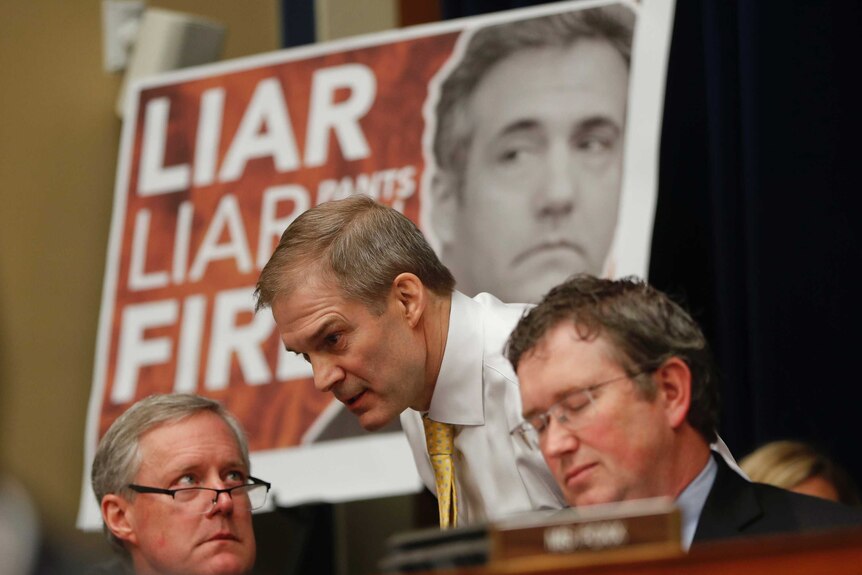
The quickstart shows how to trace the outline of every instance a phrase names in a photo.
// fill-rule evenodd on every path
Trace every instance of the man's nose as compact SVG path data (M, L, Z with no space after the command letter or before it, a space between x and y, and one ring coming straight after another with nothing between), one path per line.
M314 383L316 389L321 392L330 392L337 383L344 379L344 371L336 364L330 360L319 358L311 358Z
M537 215L556 223L570 216L574 211L578 198L579 188L567 146L560 143L551 146L548 151L547 161L545 167L545 172L541 180L540 190L537 191Z
M232 515L234 508L233 494L226 492L220 492L214 495L213 503L209 514L221 513L227 515Z
M561 424L552 416L549 421L540 445L543 454L547 457L559 457L567 453L577 450L580 444L579 438L571 431Z

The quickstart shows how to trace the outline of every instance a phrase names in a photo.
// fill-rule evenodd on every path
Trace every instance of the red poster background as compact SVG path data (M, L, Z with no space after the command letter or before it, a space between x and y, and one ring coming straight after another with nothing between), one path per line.
M237 359L232 357L230 382L224 390L206 390L204 384L214 298L219 291L249 287L249 298L260 269L257 260L252 273L241 273L232 259L211 262L200 280L137 291L129 289L130 264L136 215L145 208L152 213L144 269L149 272L171 270L179 204L191 201L194 212L188 262L193 261L218 204L227 193L237 197L251 255L256 260L263 191L274 185L299 184L310 192L311 205L317 203L317 188L321 181L410 166L415 167L415 190L402 206L405 214L418 224L423 164L421 140L424 127L422 112L430 80L450 54L458 33L447 33L289 61L148 88L139 92L131 147L122 153L128 154L128 178L124 185L125 211L117 216L123 219L117 266L116 292L110 312L112 317L103 370L98 437L102 436L112 422L135 401L152 394L173 392L183 299L191 295L206 295L207 305L199 361L197 393L221 400L240 420L248 432L252 451L293 446L332 398L314 390L310 380L278 381L252 386L245 382ZM145 197L137 194L145 116L148 103L157 98L167 98L170 106L163 167L193 163L201 97L206 90L217 87L225 89L224 109L216 172L224 159L255 90L261 80L277 78L283 93L301 159L304 151L312 78L315 71L349 63L363 64L372 70L377 82L374 103L359 123L370 147L370 156L357 160L344 159L334 134L330 133L328 160L323 166L279 172L270 156L249 160L239 180ZM180 318L172 325L149 329L144 338L168 338L173 344L172 361L140 368L132 402L112 403L111 394L116 381L118 350L124 310L130 305L172 299L180 301ZM280 342L274 330L262 348L274 374ZM251 312L237 319L238 326L252 321ZM289 212L293 206L285 204L279 207ZM336 92L336 100L350 96ZM392 203L391 199L379 198L382 203Z

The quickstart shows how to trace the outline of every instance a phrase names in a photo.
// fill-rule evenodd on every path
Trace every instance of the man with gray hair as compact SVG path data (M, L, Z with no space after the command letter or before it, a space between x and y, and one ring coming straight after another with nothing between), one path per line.
M438 496L441 526L479 522L534 509L563 507L564 500L540 455L525 448L509 434L521 417L516 376L501 353L505 339L527 306L505 304L486 293L472 299L454 290L454 279L417 228L407 217L362 195L345 199L324 203L303 213L288 227L259 278L256 292L258 309L270 307L285 349L300 354L311 364L316 389L333 394L369 430L378 430L400 415L422 481Z
M251 573L257 553L250 512L264 505L270 484L250 476L247 440L237 420L217 401L190 394L153 395L136 403L114 422L99 443L92 467L92 485L100 507L107 537L123 557L125 571L141 575L198 574L239 575Z
M706 338L689 314L664 294L640 280L629 278L613 281L580 274L553 289L521 319L508 341L507 354L521 381L524 423L514 433L543 455L572 507L654 497L673 497L681 512L683 546L711 539L821 529L862 524L859 510L747 481L731 469L719 455L710 452L710 443L716 441L719 397L717 379Z
M612 266L608 258L616 226L621 184L623 148L634 15L628 7L618 5L579 10L485 27L472 34L454 66L444 68L439 89L431 89L431 99L437 98L433 116L433 162L428 225L439 243L440 259L451 269L462 290L470 296L486 290L505 301L536 302L550 288L577 271L601 274Z

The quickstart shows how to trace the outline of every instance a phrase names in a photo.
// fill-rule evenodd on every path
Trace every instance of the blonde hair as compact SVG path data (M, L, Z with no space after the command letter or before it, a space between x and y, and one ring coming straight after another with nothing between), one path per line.
M814 477L820 477L830 483L835 488L840 502L854 505L859 503L859 496L850 478L844 470L824 455L805 443L787 440L782 440L765 444L744 458L739 464L752 481L769 484L789 490Z

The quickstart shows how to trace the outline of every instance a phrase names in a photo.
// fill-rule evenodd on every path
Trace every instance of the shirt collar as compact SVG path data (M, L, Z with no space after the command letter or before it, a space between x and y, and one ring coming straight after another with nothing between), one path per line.
M429 417L435 421L460 425L484 425L483 386L484 346L484 321L481 304L455 290L452 295L446 347L428 413Z
M685 488L676 501L681 513L682 527L681 544L686 551L690 548L702 510L715 479L717 472L717 465L712 456L710 456L704 468L692 482Z

